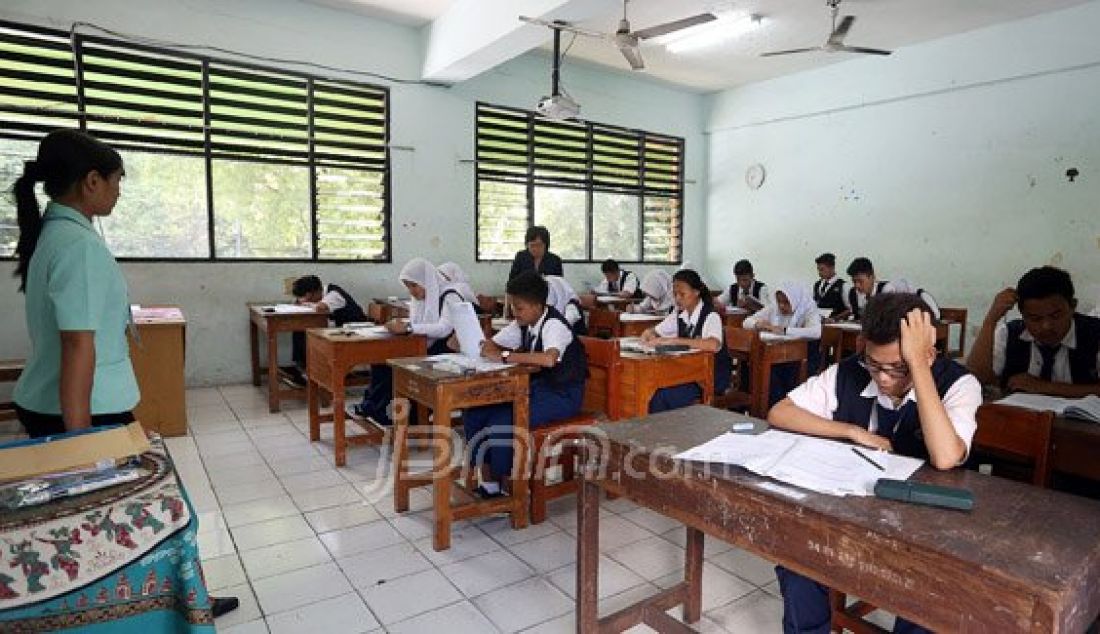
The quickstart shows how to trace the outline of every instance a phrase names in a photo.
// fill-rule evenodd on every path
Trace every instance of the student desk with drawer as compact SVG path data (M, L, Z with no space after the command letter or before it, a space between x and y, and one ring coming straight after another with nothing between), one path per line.
M712 401L714 389L714 354L698 351L668 354L651 354L621 350L622 363L620 396L621 400L620 415L626 418L647 415L650 401L658 389L691 383L697 383L702 389L703 403L709 405Z
M582 443L583 482L578 507L577 632L620 632L642 622L662 632L691 631L665 611L682 604L684 621L692 623L701 617L704 532L938 632L1083 632L1100 613L1100 502L959 469L941 473L925 466L913 476L916 480L972 490L976 507L970 513L908 504L868 497L832 497L788 487L766 489L774 482L737 467L672 460L672 456L723 434L735 422L753 419L707 407L695 406L635 420L601 425L586 431L590 442ZM598 617L599 509L601 489L626 497L644 507L684 523L687 532L684 580L675 586L603 618ZM763 421L754 421L759 432L767 426Z

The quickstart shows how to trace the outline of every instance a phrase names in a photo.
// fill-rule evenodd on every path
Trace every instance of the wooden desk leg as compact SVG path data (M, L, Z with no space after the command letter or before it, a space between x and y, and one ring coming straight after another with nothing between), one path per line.
M257 387L261 386L260 377L259 348L259 330L256 323L250 319L249 325L250 327L250 354L252 378L253 385Z
M769 397L771 368L770 361L766 355L762 355L753 369L753 386L751 398L752 404L751 415L758 418L765 418L767 411L767 402Z
M278 332L269 328L267 332L268 354L268 361L269 413L276 413L280 411L279 377L278 354Z
M518 393L513 403L513 444L514 454L512 478L512 504L511 517L513 530L527 528L529 507L528 492L529 481L527 471L530 435L529 418L529 395L527 389L528 382L516 379Z
M688 587L687 595L683 608L683 618L686 623L695 623L701 618L702 604L702 587L704 540L704 535L700 530L687 526L685 564L685 582Z
M409 507L409 489L407 480L408 472L408 457L409 415L394 417L393 422L394 490L394 511L400 513L408 511ZM393 401L395 404L400 397L395 388Z
M311 442L316 442L320 440L320 429L319 396L320 386L311 377L307 381L307 402L309 421L309 436Z
M334 434L335 466L342 467L346 465L347 442L346 434L345 391L345 368L335 367L332 374L332 399Z
M450 426L451 409L448 403L434 409L434 417L430 427L432 436L433 454L432 476L433 480L433 507L434 523L433 548L437 551L450 549L452 520L451 493L453 471L451 467L453 460L453 439Z
M599 526L599 505L600 491L598 485L585 479L581 482L577 510L578 514L576 588L577 593L576 616L576 632L586 634L598 632L598 592L599 546L598 536ZM583 450L582 461L586 460Z

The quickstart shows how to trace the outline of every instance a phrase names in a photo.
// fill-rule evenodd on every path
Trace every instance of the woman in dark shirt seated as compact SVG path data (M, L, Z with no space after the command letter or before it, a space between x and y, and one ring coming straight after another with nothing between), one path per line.
M550 275L563 276L563 265L559 256L549 251L550 237L549 231L543 226L532 226L527 231L525 237L526 250L518 251L514 259L509 276L509 282L523 272L529 270L534 270L545 276Z

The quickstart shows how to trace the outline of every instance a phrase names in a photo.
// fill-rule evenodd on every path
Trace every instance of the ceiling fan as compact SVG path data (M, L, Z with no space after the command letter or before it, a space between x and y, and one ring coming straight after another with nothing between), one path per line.
M520 15L520 21L544 26L557 30L562 30L585 36L609 40L617 47L629 63L632 70L643 70L644 62L639 50L640 41L654 38L718 19L713 13L703 13L632 32L627 13L627 0L623 0L623 16L619 23L618 28L614 33L604 33L583 29L561 22L552 22Z
M851 15L844 16L838 26L837 21L841 0L826 0L826 5L831 9L832 19L832 30L824 45L815 47L809 47L763 53L760 57L768 57L820 51L829 52L845 52L876 55L890 55L894 51L879 49L845 45L843 41L857 18Z

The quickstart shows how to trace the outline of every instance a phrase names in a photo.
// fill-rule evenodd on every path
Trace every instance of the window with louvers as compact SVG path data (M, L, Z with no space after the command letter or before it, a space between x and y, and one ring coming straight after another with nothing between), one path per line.
M388 89L369 85L317 77L192 55L103 38L79 35L0 22L0 173L18 176L23 162L33 157L38 139L56 128L81 128L123 153L126 173L122 195L112 215L101 222L102 233L117 256L147 259L273 260L349 260L390 261L389 216ZM17 231L13 219L0 215L0 257L11 257Z
M553 250L567 260L590 261L612 257L625 262L678 263L681 258L684 141L679 138L591 122L550 120L528 111L480 103L476 109L477 235L478 260L507 260L524 247L522 238L528 226L540 224L550 229Z

